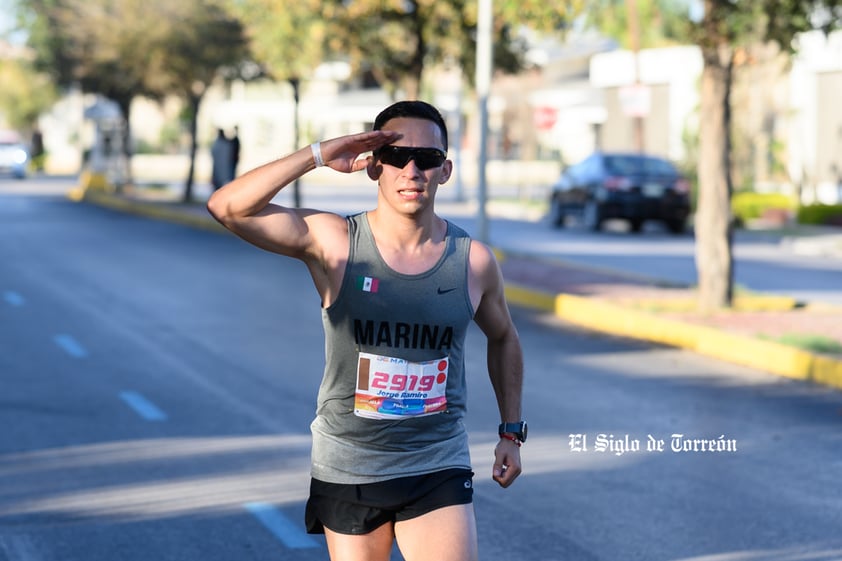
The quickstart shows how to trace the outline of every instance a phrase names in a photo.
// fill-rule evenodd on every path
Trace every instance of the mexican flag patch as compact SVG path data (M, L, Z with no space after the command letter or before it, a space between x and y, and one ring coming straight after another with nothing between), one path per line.
M367 277L359 276L361 277L357 277L357 288L365 292L376 293L378 290L379 285L379 281L377 278Z

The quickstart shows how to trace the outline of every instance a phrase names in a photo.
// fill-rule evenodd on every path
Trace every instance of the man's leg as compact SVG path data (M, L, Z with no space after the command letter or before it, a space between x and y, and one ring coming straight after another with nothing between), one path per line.
M394 531L392 523L385 523L368 534L354 535L337 533L325 528L325 535L331 561L389 561L394 540Z
M406 561L477 561L478 555L476 523L473 504L463 504L441 508L411 519L395 523L395 533L400 550Z

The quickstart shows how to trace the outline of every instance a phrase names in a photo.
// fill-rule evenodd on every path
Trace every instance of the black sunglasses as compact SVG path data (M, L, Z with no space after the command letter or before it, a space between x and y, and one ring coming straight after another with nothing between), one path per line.
M404 168L410 160L414 160L417 167L421 170L426 170L439 167L446 161L446 154L441 150L436 148L418 147L406 147L402 146L386 145L378 149L373 152L374 156L379 159L382 163L399 168Z

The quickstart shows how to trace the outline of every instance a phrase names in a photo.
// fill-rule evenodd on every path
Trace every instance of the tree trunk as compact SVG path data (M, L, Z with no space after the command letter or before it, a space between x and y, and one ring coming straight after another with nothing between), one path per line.
M708 313L732 306L733 289L732 222L730 206L732 187L730 168L730 95L733 67L733 48L724 46L710 47L704 50L704 66L702 75L699 162L698 166L699 190L695 221L696 243L696 262L698 277L700 311Z
M414 76L407 76L402 80L404 93L403 95L403 99L410 100L418 100L420 93L420 79Z
M133 181L131 161L132 161L132 138L130 122L130 112L132 96L118 98L117 102L124 120L122 129L121 148L122 153L117 164L123 168L119 174L121 180L120 184L115 186L118 191L122 190L124 185L133 185Z
M183 200L186 204L192 202L193 198L193 191L195 172L195 162L198 145L197 132L197 122L199 109L201 101L201 96L194 95L190 95L188 99L191 111L190 120L190 139L189 166L188 175L186 179Z

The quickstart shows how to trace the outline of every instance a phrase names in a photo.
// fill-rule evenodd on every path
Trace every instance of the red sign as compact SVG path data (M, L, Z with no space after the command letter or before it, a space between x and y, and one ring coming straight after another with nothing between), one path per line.
M558 109L551 107L542 106L534 108L534 124L538 129L547 130L552 129L558 119Z

